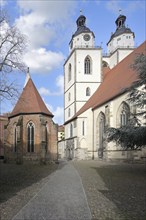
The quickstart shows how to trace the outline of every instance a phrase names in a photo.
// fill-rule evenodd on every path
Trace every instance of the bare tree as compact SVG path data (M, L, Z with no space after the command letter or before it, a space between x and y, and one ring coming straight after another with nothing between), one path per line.
M11 82L8 80L9 76L10 73L15 70L19 70L22 72L24 72L26 68L25 64L22 61L22 55L24 52L26 48L26 39L24 35L20 33L20 32L17 27L13 26L11 26L8 20L8 17L5 12L1 10L0 13L0 98L3 99L10 99L16 95L17 93L18 95L17 87L15 83L16 82Z

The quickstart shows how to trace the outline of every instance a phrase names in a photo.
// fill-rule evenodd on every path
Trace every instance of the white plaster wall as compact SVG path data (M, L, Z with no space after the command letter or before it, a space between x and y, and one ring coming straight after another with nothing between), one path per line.
M86 83L87 82L83 83L77 83L76 86L76 100L79 101L84 101L86 102L93 94L97 89L99 87L100 83L96 83L92 82ZM86 91L87 87L89 87L91 92L91 95L90 96L86 96Z
M116 37L114 37L108 45L108 53L112 53L116 48L121 47L134 47L134 41L133 34L131 33L124 33Z
M67 108L65 108L65 112L64 116L65 118L65 122L72 118L75 114L75 102L73 103L70 105L69 104ZM69 108L70 110L70 117L68 113L69 112Z
M71 86L69 90L66 91L64 99L64 104L66 108L72 104L74 102L75 98L75 87L73 86ZM70 94L70 101L69 98L69 92Z
M65 141L59 141L58 144L58 159L66 157L65 156Z
M118 51L116 51L110 56L109 61L109 66L111 70L118 62Z
M73 85L75 78L75 53L72 53L66 62L64 66L64 86L65 92ZM68 76L69 64L71 64L72 68L71 74L72 76L70 81L68 81Z
M83 49L77 50L76 59L76 77L77 82L83 82L81 81L88 82L100 82L101 80L101 67L102 63L101 62L101 58L102 54L101 53L101 49L97 49L93 48L95 49ZM92 73L90 74L84 74L84 61L87 56L91 57L92 61Z
M75 48L90 47L94 47L94 45L95 41L92 33L82 33L79 35L75 36L72 40L73 46L71 50L73 50ZM89 34L90 36L90 40L89 41L85 41L83 37L85 34Z
M132 51L133 53L134 48L132 49L127 49L119 50L119 62L129 55Z
M124 48L126 49L120 49L120 48L114 52L109 58L110 62L109 61L110 67L111 69L126 57L134 50L134 49L135 48L131 49L126 48L128 49Z
M77 132L77 133L79 145L81 142L83 138L84 140L84 144L86 141L86 146L88 149L88 151L92 151L93 144L92 141L93 139L92 138L93 132L92 134L93 128L93 116L92 111L93 110L89 109L79 116L77 120L78 121ZM82 131L82 125L84 120L85 124L85 133L83 136ZM80 144L79 147L81 147Z

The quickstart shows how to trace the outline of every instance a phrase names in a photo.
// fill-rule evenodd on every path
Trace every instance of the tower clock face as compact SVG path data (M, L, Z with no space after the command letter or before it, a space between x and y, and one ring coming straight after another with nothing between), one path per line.
M85 34L83 38L84 38L85 41L89 41L90 39L90 35L89 34Z

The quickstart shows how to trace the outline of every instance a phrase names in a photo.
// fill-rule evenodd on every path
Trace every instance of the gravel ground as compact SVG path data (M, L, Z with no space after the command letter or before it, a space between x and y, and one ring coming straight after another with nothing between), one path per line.
M80 175L87 198L89 206L92 216L92 220L146 220L146 164L140 164L112 163L100 161L73 161L68 163L72 163ZM49 175L58 168L58 164L51 164L42 166L35 164L15 165L17 164L4 164L0 163L0 200L1 220L11 220L14 215L40 190L49 179Z
M58 165L56 164L38 165L40 164L25 164L21 165L11 164L6 164L0 163L0 219L3 220L11 220L14 215L37 193L48 180L50 174L55 171L58 167Z
M81 177L82 181L87 197L92 216L92 219L101 220L146 220L146 164L128 164L122 163L118 164L114 163L109 163L101 161L73 161L72 163L78 171Z

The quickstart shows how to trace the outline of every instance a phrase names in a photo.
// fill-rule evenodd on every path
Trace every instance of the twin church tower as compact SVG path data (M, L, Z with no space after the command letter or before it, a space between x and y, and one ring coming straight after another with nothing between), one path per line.
M79 110L87 101L93 94L97 89L104 79L103 75L103 71L104 67L111 69L118 63L134 50L134 32L131 31L131 29L125 26L126 16L122 15L119 15L115 22L116 24L116 30L111 36L107 44L107 50L108 52L106 56L102 56L102 48L95 46L95 36L93 32L86 25L86 18L84 15L80 15L76 21L77 27L77 31L73 34L69 43L69 47L70 53L64 65L64 119L65 123L69 121Z

